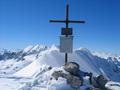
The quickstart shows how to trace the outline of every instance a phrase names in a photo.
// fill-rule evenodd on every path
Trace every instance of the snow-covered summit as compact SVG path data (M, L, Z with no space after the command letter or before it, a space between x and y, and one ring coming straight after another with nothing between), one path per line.
M0 75L1 77L9 75L14 75L11 77L16 77L17 75L20 76L16 78L23 78L21 77L28 78L32 78L36 76L38 76L43 77L40 71L45 69L46 71L47 66L55 67L58 68L64 65L64 54L59 52L59 47L55 45L49 46L40 45L37 45L33 46L29 46L26 48L22 50L16 51L8 51L4 52L4 49L1 55L0 53ZM92 72L94 76L97 76L101 74L113 81L115 81L120 82L120 60L119 56L110 56L109 58L105 58L96 54L94 54L89 50L85 48L80 48L82 49L73 50L75 51L71 54L68 54L68 61L75 62L79 64L80 66L80 70L87 72ZM62 80L61 78L60 81ZM27 89L30 90L32 89ZM30 82L29 80L28 82ZM45 90L44 88L43 90Z

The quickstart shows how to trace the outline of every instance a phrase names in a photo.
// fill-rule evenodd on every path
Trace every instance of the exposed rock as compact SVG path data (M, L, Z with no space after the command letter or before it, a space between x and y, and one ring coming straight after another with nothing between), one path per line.
M70 74L75 76L79 76L79 71L80 71L79 69L79 65L77 63L73 62L69 62L65 64L64 67L65 71L69 72Z
M97 82L97 77L92 77L92 80L91 81L93 86L95 87L99 87L98 83Z
M65 79L67 79L67 83L71 85L72 88L76 89L80 88L81 84L82 86L83 81L78 77L71 75L70 76Z
M55 71L55 73L54 71L52 75L56 80L60 77L65 78L66 79L68 84L73 88L76 89L80 88L80 86L81 86L83 81L79 79L81 78L74 76L70 74L63 73L62 71Z
M101 87L105 87L105 84L109 81L102 75L101 75L97 77L97 81L100 86Z
M93 77L92 79L92 83L94 87L102 89L103 90L109 90L107 89L106 89L105 84L109 81L102 75L97 76L99 77Z

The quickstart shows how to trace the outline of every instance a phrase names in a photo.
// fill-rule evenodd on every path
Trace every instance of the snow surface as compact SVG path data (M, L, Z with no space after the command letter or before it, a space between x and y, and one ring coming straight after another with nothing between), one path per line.
M64 63L64 54L59 52L59 48L58 47L54 45L50 47L47 47L43 45L38 45L34 46L30 46L20 51L16 51L15 55L17 56L6 60L0 60L0 90L72 90L72 88L67 84L65 79L61 78L57 81L53 79L54 80L50 80L52 72L53 72L56 70L63 70L63 68L61 67ZM92 53L92 52L85 48L81 48L81 49L74 50L74 52L73 53L68 55L69 61L77 62L80 66L80 70L87 72L92 72L94 76L98 76L98 75L102 74L112 82L107 83L105 87L109 87L114 90L120 90L119 84L120 80L120 60L119 56L113 56L106 58L96 54L96 55ZM84 86L80 88L80 90L84 90L90 85L87 78L84 78L85 80ZM52 70L48 70L48 69L50 66L54 68ZM2 54L4 57L4 54L6 51L2 50ZM12 51L7 54L7 55L11 55ZM113 84L117 82L119 83L115 84Z
M14 76L27 77L33 77L34 74L38 72L40 68L40 63L39 65L38 61L33 61L32 63L20 70L14 74L13 73Z
M111 90L120 90L120 83L116 82L113 82L111 81L107 83L106 86L108 88Z

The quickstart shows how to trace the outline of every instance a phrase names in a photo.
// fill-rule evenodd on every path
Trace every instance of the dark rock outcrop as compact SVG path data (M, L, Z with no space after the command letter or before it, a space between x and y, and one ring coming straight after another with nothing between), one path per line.
M103 75L99 75L98 77L93 77L92 80L92 84L94 87L102 89L103 90L109 90L107 89L106 88L105 86L108 81Z

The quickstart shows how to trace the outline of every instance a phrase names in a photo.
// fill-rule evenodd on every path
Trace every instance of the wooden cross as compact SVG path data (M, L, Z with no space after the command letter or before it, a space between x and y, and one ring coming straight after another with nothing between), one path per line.
M85 21L79 21L73 20L69 20L69 7L68 0L66 0L66 20L50 20L50 22L55 23L65 23L66 25L66 29L65 27L66 31L67 32L68 32L69 28L69 24L72 23L85 23ZM68 55L69 54L65 53L65 65L67 63L68 59ZM68 37L67 33L66 35L66 37Z

